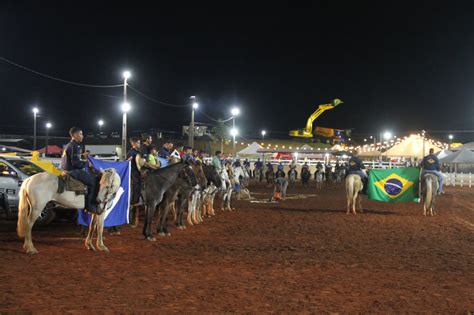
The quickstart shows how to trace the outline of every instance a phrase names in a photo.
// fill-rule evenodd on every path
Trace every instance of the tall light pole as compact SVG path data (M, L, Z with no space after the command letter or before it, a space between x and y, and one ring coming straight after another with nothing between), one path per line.
M199 106L199 105L196 101L196 97L194 96L192 96L190 97L192 106L191 123L189 128L188 137L188 145L192 148L194 148L194 119L195 111Z
M49 122L47 122L45 126L46 128L46 140L45 153L45 157L48 153L48 146L49 134L49 130L52 126L53 125Z
M237 129L234 127L233 127L230 132L233 138L233 158L237 157L236 156L235 151L235 143L236 137L238 134L238 129Z
M385 151L388 151L388 140L392 138L392 133L390 131L386 131L383 133L383 137L387 142L387 150ZM383 141L381 138L381 142L383 143ZM387 154L386 155L387 157Z
M266 131L264 130L261 131L262 138L263 140L266 134Z
M124 84L124 90L123 99L122 110L123 114L122 125L122 159L125 160L126 158L127 150L126 152L127 146L127 113L130 109L130 105L127 102L127 81L131 76L131 75L130 71L125 71L123 72Z
M236 107L233 107L231 110L233 125L233 129L232 127L231 133L233 136L233 155L234 159L236 155L236 151L235 144L236 136L238 133L237 129L235 127L235 117L239 115L240 113L240 109Z
M448 135L449 141L448 150L450 150L451 149L452 141L454 137L451 133L449 136Z
M101 118L98 122L100 133L102 132L102 127L104 124L104 122Z
M36 123L37 115L39 111L40 110L36 107L34 107L32 111L33 111L34 115L34 144L33 148L35 152L37 147L37 145L36 147L37 143L36 130Z

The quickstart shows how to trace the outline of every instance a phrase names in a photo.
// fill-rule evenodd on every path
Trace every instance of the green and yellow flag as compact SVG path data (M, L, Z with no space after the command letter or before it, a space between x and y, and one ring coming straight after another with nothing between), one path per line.
M368 198L374 200L389 202L419 202L419 182L420 168L411 167L409 168L397 168L385 170L372 170L369 172L368 193Z

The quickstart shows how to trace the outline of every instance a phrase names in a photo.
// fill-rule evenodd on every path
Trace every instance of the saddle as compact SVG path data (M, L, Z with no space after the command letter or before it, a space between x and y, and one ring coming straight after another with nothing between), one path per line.
M58 176L58 189L57 193L62 193L66 191L70 191L75 192L76 195L85 195L87 190L87 186L80 181L75 179L69 175L67 174L65 175Z

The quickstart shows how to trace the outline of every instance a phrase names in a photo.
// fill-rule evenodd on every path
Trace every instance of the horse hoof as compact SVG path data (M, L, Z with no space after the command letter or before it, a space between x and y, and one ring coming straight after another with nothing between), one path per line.
M86 245L86 248L87 250L96 251L95 247L92 245Z
M111 251L105 246L100 246L98 247L99 251L103 251L108 253L109 252Z
M137 228L138 226L138 224L134 224L136 223L132 224L129 226L132 228Z
M148 236L147 239L148 241L155 242L156 240L156 238L154 237Z
M30 249L29 249L25 252L29 255L34 255L38 254L38 250L37 252L36 248L32 248Z
M165 236L166 234L163 232L161 232L157 235L161 236Z
M167 236L171 236L171 233L168 232L166 235Z

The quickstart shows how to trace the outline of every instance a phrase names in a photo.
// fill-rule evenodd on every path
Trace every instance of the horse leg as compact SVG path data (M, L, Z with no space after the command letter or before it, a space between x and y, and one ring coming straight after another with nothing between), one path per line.
M99 215L94 215L97 217L96 220L96 224L95 224L97 231L97 236L96 245L98 249L98 250L102 251L109 252L109 249L104 245L103 240L104 221L105 219L105 212Z
M352 196L347 195L347 209L346 214L350 214L351 202L351 200Z
M148 203L146 207L145 220L144 226L143 229L143 233L146 239L150 241L156 241L156 240L153 236L151 227L153 218L155 213L158 202L157 200L153 200L153 201ZM160 199L161 201L162 197L162 195Z
M134 205L133 208L134 209L133 213L134 217L134 221L132 225L131 226L132 228L136 228L138 226L139 222L139 207L141 206L137 205Z
M32 228L35 222L39 216L42 210L35 210L40 208L39 207L37 208L32 208L28 216L25 221L26 223L24 232L25 232L24 248L27 254L33 255L38 253L37 249L34 246L32 240ZM43 208L40 209L42 209L47 205L45 204Z
M353 197L352 204L352 209L354 216L356 213L356 208L358 195L358 191L357 193L356 191Z
M90 222L87 236L85 240L85 245L86 249L95 251L96 250L92 243L93 237L93 235L95 228L96 215L94 213L91 218L91 222Z
M160 213L161 214L160 218L160 222L158 227L158 231L160 236L171 235L168 231L167 226L167 219L171 205L171 203L167 202L164 206L164 207Z
M359 193L358 195L358 201L360 212L363 213L362 203L361 201L362 197Z
M191 195L191 196L188 200L188 209L187 220L188 224L192 226L194 224L191 219L191 218L193 214L193 204L192 206L193 200L193 195Z

